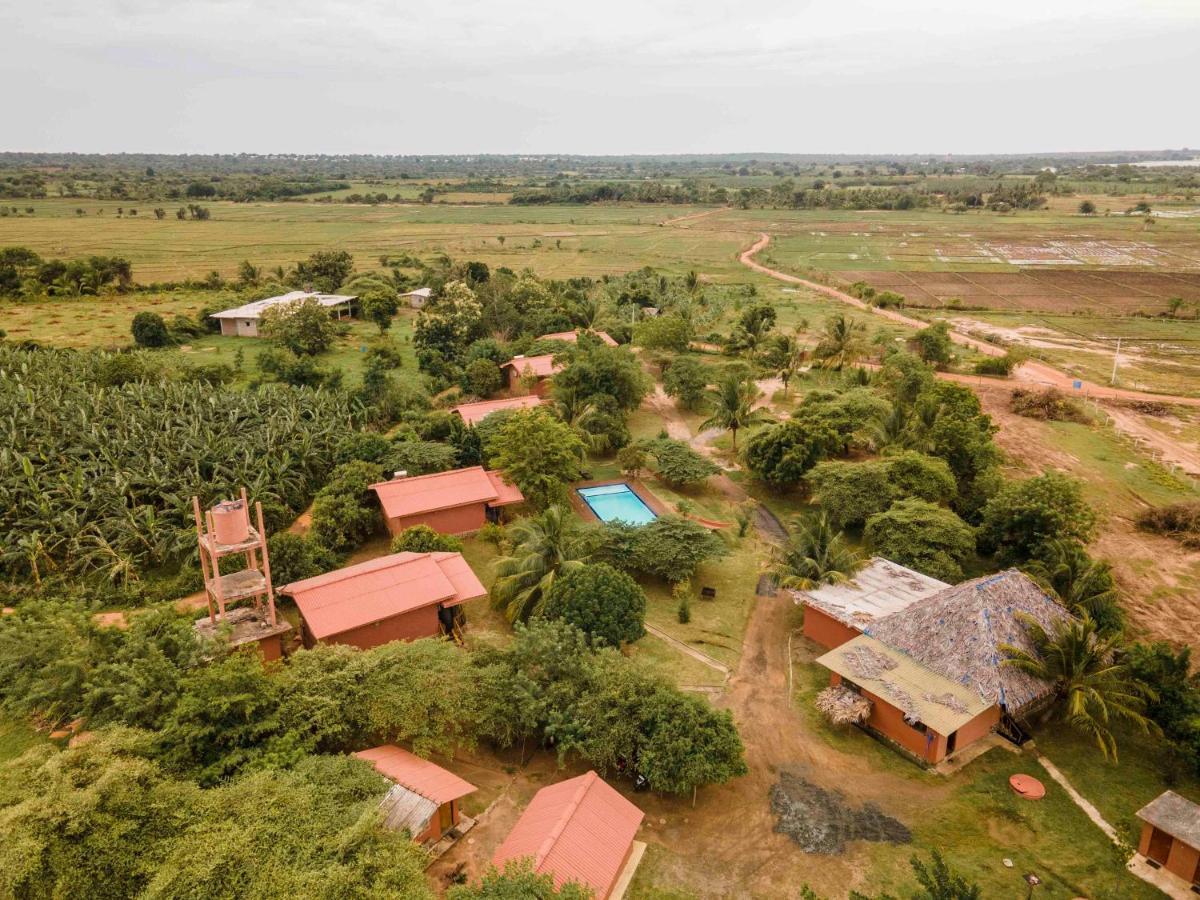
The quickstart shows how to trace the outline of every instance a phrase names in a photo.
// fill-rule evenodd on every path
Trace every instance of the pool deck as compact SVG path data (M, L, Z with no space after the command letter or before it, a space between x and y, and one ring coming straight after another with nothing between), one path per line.
M577 491L582 488L602 487L618 485L626 485L659 518L673 514L672 510L651 492L640 480L633 478L621 478L619 479L610 479L583 481L572 484L570 488L570 499L572 506L585 522L602 522Z

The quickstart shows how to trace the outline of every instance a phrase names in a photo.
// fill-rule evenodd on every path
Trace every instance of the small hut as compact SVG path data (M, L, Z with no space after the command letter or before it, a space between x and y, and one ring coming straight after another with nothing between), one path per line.
M394 783L380 803L386 827L396 831L407 830L417 844L432 844L465 825L464 832L475 823L469 819L464 823L459 800L476 790L475 786L431 761L417 756L395 745L388 744L354 753L355 757L371 763L379 773Z
M1142 808L1136 815L1142 822L1142 831L1137 851L1153 865L1166 870L1200 893L1200 805L1168 790Z
M548 389L553 376L562 370L563 366L555 362L554 354L543 354L534 356L517 355L501 366L506 386L511 390L519 388L525 378L532 378L533 383L530 387L530 393L539 397L544 396Z
M371 490L378 495L387 528L393 536L408 528L418 525L427 525L440 533L458 535L476 531L489 521L499 521L503 508L525 501L519 489L505 481L502 473L477 466L419 476L408 476L401 472L389 481L371 485Z
M467 425L474 425L493 413L508 410L521 410L533 408L542 404L542 398L536 395L523 396L461 404L452 408L452 412L460 416Z

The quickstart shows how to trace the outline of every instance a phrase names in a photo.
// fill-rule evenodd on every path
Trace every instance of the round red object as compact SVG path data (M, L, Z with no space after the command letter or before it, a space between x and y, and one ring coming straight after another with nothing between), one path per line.
M1045 787L1039 780L1031 776L1023 774L1014 774L1009 780L1010 785L1014 792L1027 799L1035 800L1045 797Z

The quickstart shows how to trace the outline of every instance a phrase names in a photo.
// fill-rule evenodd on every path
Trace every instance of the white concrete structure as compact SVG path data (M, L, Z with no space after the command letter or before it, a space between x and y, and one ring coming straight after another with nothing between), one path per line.
M412 309L421 309L429 300L432 294L432 289L428 287L422 287L409 292L400 294L399 298L403 300L407 299Z
M292 291L285 294L256 301L210 315L221 322L221 334L225 336L258 336L258 323L264 311L272 307L291 303L311 298L330 310L338 319L353 314L355 296L329 294L301 291Z

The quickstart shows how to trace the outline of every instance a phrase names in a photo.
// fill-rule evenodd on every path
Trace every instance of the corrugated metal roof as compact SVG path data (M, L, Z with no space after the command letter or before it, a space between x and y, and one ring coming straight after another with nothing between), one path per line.
M580 332L576 331L559 332L541 335L537 340L552 340L570 343L577 343ZM602 343L614 347L619 345L607 332L596 330L587 330L586 332L600 339Z
M320 305L330 308L340 306L357 298L352 295L338 295L296 290L285 294L256 301L237 307L212 314L208 317L220 319L258 319L266 309L274 306L312 298L317 300Z
M504 483L497 473L490 473L477 466L420 476L404 477L370 486L378 495L385 514L389 518L398 518L476 503L493 503L498 504L521 502L524 498L516 488ZM502 501L500 488L505 489Z
M1137 812L1137 817L1192 847L1200 850L1200 805L1183 797L1168 789Z
M794 592L797 601L808 603L843 623L860 630L876 619L901 611L916 601L946 588L950 585L883 558L875 557L849 581L835 585L824 585L811 590Z
M415 837L424 833L440 805L398 784L393 784L379 804L384 816L383 826L389 830L398 831L408 830L410 837Z
M922 722L934 731L947 736L991 707L991 703L985 700L969 687L950 680L906 655L866 635L860 635L818 658L817 662L891 704L911 719Z
M311 634L317 640L437 603L450 606L485 595L486 591L460 553L402 553L390 555L286 585L280 591L293 597Z
M475 786L431 761L418 756L396 745L387 744L354 753L355 757L371 762L379 773L400 785L439 805L458 799L475 791Z
M503 473L490 469L486 474L496 491L496 498L489 502L491 506L504 506L524 502L524 496L517 486L505 481Z
M516 410L532 408L538 406L543 402L541 398L534 395L515 397L464 404L453 407L453 412L458 413L467 424L473 425L492 413L503 410Z
M399 294L399 297L421 297L427 299L432 295L432 289L428 287L422 287L408 292Z
M578 882L593 889L601 900L607 896L620 872L644 814L593 771L544 788L538 792L493 856L492 863L501 869L510 861L530 857L536 872L551 874L557 887L569 881Z
M527 371L531 371L539 378L549 377L560 372L563 368L561 364L555 364L553 353L533 356L522 356L516 357L503 364L502 368L511 367L519 377Z

